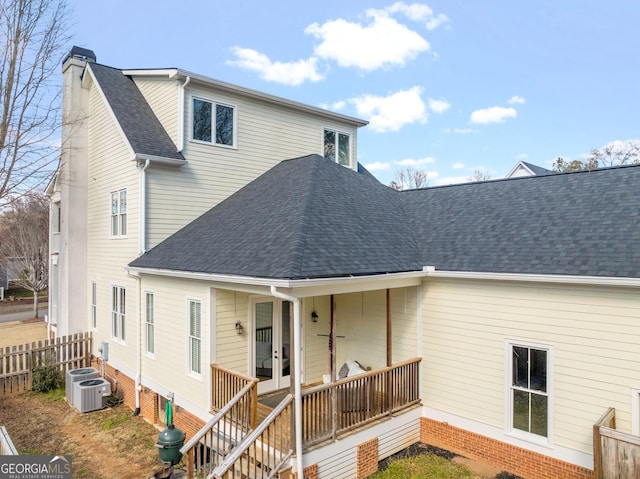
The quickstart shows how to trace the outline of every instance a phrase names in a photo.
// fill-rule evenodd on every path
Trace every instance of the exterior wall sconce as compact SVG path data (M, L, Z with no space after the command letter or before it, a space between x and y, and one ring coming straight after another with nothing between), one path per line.
M311 319L314 323L318 322L318 318L319 318L317 313L314 309L311 314Z
M242 335L244 329L240 321L237 321L235 324L235 328L236 332L238 335Z

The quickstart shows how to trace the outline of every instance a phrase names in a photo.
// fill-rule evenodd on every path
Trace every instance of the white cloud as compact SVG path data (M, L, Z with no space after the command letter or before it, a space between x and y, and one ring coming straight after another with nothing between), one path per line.
M468 181L468 176L451 176L447 177L443 177L438 179L436 183L438 185L445 185L463 183L467 183Z
M470 128L452 128L454 129L448 128L446 128L442 130L443 133L448 134L452 133L459 134L467 134L476 133L479 131L478 130Z
M382 171L386 170L390 168L390 163L380 162L372 162L374 163L370 163L364 164L365 168L370 171Z
M497 106L480 109L473 112L470 117L470 122L476 124L503 123L508 118L513 118L517 117L517 111L513 108L509 108Z
M404 159L395 162L399 165L407 167L417 167L429 164L435 163L437 160L433 157L426 157L418 159Z
M453 170L454 169L461 169L465 168L465 166L464 164L460 162L457 162L452 165Z
M403 2L397 2L384 10L391 14L400 12L414 22L424 21L427 30L432 30L449 20L446 15L442 14L435 16L433 10L428 5L424 4L416 3L408 5Z
M385 97L373 95L366 95L349 100L356 108L358 115L369 120L369 125L372 130L378 132L397 131L405 125L415 123L426 123L428 114L424 103L421 98L422 88L417 86L410 89L397 92Z
M226 63L232 65L248 70L258 72L260 77L265 80L283 84L295 86L303 83L307 81L317 82L324 79L324 75L319 72L317 68L317 58L312 57L308 59L285 63L281 62L272 62L267 55L263 54L252 49L233 47L232 51L238 60L230 61Z
M448 110L451 106L451 104L445 100L438 100L430 98L428 100L428 109L435 113L440 114Z
M507 100L507 103L512 104L523 104L525 103L525 99L522 97L518 96L514 96Z
M392 66L403 66L419 54L430 50L430 44L420 35L394 19L384 10L369 9L365 13L370 22L366 24L350 22L343 19L330 20L322 24L314 23L306 28L304 32L321 40L320 44L315 47L314 54L325 60L333 60L343 67L356 67L366 71L371 71L381 68Z
M527 159L528 158L528 154L524 153L521 153L516 156L516 159L521 160Z

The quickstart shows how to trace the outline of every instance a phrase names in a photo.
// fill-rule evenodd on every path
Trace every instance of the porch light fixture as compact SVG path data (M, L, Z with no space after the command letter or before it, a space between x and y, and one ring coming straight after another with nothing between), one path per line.
M318 315L316 311L314 309L311 314L311 318L312 322L316 323L318 320Z
M237 334L240 335L243 333L243 329L244 329L240 321L237 321L235 324L235 329Z

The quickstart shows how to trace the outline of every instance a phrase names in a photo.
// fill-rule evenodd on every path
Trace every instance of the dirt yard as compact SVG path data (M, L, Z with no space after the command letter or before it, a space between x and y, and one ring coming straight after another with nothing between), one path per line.
M19 345L47 339L47 326L44 321L32 320L20 321L0 323L0 347Z
M30 455L72 455L73 479L83 479L122 478L143 479L151 477L163 467L155 444L159 431L139 417L133 417L132 411L125 404L81 415L64 400L64 390L58 390L53 394L25 393L17 395L0 397L0 424L5 425L19 453Z

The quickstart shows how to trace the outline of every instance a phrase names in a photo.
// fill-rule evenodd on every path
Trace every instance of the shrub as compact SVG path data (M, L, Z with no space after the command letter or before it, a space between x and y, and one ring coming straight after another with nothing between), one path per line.
M39 392L47 392L59 388L63 383L61 374L57 367L50 364L43 364L34 368L32 372L32 390Z

